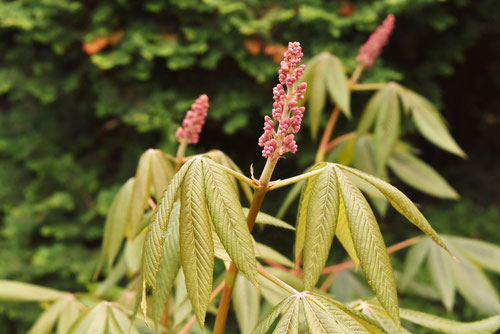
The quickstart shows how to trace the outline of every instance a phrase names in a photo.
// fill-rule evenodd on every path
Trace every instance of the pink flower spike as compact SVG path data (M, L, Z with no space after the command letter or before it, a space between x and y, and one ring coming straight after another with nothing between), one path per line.
M177 129L176 134L177 139L181 142L186 139L190 143L194 144L198 142L200 134L206 118L209 106L209 97L205 94L201 94L191 106L191 109L187 111L186 115L183 121L181 126Z
M287 51L284 54L284 60L280 63L281 67L279 71L279 83L273 88L273 101L272 118L266 115L264 125L264 133L259 139L259 146L263 147L262 157L275 159L288 152L295 153L297 149L293 134L299 131L305 107L298 107L299 101L303 99L307 87L307 83L300 83L296 88L296 84L305 72L305 65L299 65L303 55L301 47L299 42L289 42ZM275 132L275 121L278 121L278 130Z
M362 45L359 51L358 55L356 59L359 64L367 68L373 66L374 62L381 52L383 47L387 44L390 36L395 25L395 19L394 15L390 14L383 22L371 35L365 44Z

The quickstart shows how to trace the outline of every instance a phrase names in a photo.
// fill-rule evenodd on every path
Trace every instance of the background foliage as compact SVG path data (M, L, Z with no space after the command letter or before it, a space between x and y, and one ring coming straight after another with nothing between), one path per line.
M194 98L204 92L211 96L211 108L199 149L221 148L245 169L254 161L257 170L263 166L257 139L263 115L271 109L277 62L289 40L301 41L307 59L325 50L335 52L352 70L358 47L388 13L394 13L397 19L395 32L382 57L367 75L368 81L397 80L437 102L451 126L453 135L471 158L467 162L446 154L417 138L425 159L442 172L465 199L461 204L440 202L422 195L409 193L421 203L430 220L439 232L453 232L498 243L500 233L493 227L500 217L498 208L500 173L496 167L500 143L495 137L500 121L497 92L500 87L500 51L497 45L500 30L494 20L500 16L500 5L496 0L470 1L405 0L357 1L274 1L174 0L124 1L17 0L0 2L0 161L0 249L0 277L70 290L81 290L92 285L91 277L96 266L105 213L120 184L133 174L139 155L149 147L159 147L173 154L175 129ZM27 313L27 306L2 303L0 307L0 327L21 333L37 315L37 307ZM277 178L291 175L307 166L313 158L315 145L305 130L298 142L303 160L288 159L276 174ZM407 233L393 229L386 240L388 244L405 238ZM476 317L472 310L457 309L466 319ZM354 124L345 120L337 131L348 131ZM292 249L292 239L277 247L282 251ZM355 119L362 111L353 104L352 111ZM265 212L275 212L277 207L267 207ZM389 214L387 221L399 219ZM279 235L269 235L269 239L279 239ZM238 154L243 147L248 154Z

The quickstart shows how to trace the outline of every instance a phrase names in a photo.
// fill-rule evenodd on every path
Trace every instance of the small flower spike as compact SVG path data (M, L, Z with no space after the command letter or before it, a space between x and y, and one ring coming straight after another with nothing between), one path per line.
M193 144L197 143L199 139L199 135L201 131L204 124L208 109L209 105L209 100L207 95L203 94L196 99L195 103L191 105L191 109L187 111L186 115L183 121L181 126L177 129L176 134L177 139L181 142L186 139L188 143Z
M307 83L300 83L296 88L295 85L300 79L304 73L305 65L299 65L303 55L301 47L299 42L290 42L284 56L279 73L279 82L273 90L273 101L272 118L265 115L264 129L264 133L259 139L259 146L263 147L262 155L266 158L276 158L288 152L295 153L298 148L294 139L294 134L300 130L301 123L305 109L304 107L298 107L298 102L303 99L307 87ZM278 122L278 130L275 132L275 122Z
M383 22L371 35L365 44L362 45L359 51L359 53L356 59L359 64L367 68L373 66L374 62L381 52L383 47L387 44L392 31L395 25L395 19L394 15L390 14Z

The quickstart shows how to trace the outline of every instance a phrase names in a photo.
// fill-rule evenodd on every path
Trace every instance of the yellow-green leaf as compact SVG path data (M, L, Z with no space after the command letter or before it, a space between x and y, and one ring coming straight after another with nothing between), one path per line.
M358 268L360 261L357 255L352 236L345 210L345 205L341 196L339 196L339 208L338 219L335 234L346 251L351 259L355 264L356 269Z
M304 285L306 290L312 289L317 282L325 265L328 258L336 227L339 213L338 209L339 203L339 193L336 180L335 173L332 168L326 168L320 173L315 181L310 193L310 199L307 206L303 255L303 271Z
M226 171L209 159L202 159L203 165L204 194L210 216L216 232L229 255L238 268L253 284L258 285L255 252L252 238L248 228L244 214L235 189L231 183L230 179Z
M408 252L405 260L403 274L401 278L399 286L401 291L406 290L408 286L413 280L416 274L422 265L429 252L431 245L430 239L426 238L422 238L418 243L410 248Z
M52 330L55 326L57 321L64 309L66 305L66 301L64 297L54 303L45 311L42 314L28 332L28 334L48 334L52 333Z
M283 300L278 304L275 307L259 324L252 332L252 334L265 334L275 321L277 317L281 314L282 311L287 309L294 301L295 298L292 296Z
M328 64L328 53L323 53L318 56L318 61L315 67L314 73L307 88L308 93L307 97L308 103L308 110L307 114L309 115L311 135L314 141L317 138L321 117L325 104L326 95L325 76Z
M31 284L13 281L5 280L0 280L0 299L4 300L19 301L35 301L39 302L55 300L68 295L68 293L44 287Z
M255 223L265 225L269 225L286 229L295 231L295 227L287 223L282 220L268 214L262 212L258 212L255 222ZM244 215L247 216L249 211L249 208L243 208Z
M452 260L443 249L433 246L431 246L429 252L428 265L435 288L436 287L439 294L444 305L448 311L452 310L454 304L455 294L455 287L452 272Z
M327 71L325 75L326 86L329 94L335 102L337 106L341 109L348 118L351 118L350 103L350 90L347 78L345 73L343 64L339 58L333 55L329 54L327 61Z
M299 299L296 298L290 306L285 311L272 334L298 334L299 326L299 310L300 306Z
M367 278L369 284L376 294L378 299L397 324L399 322L398 303L396 285L392 267L383 238L373 213L366 200L363 196L360 191L344 174L340 168L335 166L335 172L337 176L340 192L345 205L346 213L354 244L363 272Z
M214 258L214 248L212 236L212 228L205 200L205 192L203 164L201 158L196 157L195 160L187 172L184 179L181 191L180 226L179 224L180 247L181 262L183 270L185 274L186 286L189 297L198 322L203 329L207 309L209 304L209 300L212 289Z
M257 324L260 310L260 294L256 287L251 284L243 275L238 275L235 283L232 304L240 330L240 333L245 334L250 334Z
M163 152L159 150L155 149L151 151L150 165L151 163L150 171L152 175L152 183L154 191L155 196L157 199L160 198L163 192L166 188L169 182L174 175L175 171Z

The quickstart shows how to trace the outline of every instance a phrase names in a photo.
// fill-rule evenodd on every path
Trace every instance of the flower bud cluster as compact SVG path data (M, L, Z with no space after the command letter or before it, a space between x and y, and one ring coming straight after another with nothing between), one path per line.
M294 134L300 130L301 123L305 109L304 107L298 107L298 102L303 99L307 86L304 82L295 87L295 83L298 82L304 73L305 65L299 65L303 55L301 47L299 42L290 42L287 50L284 54L284 59L281 63L281 68L279 72L279 82L273 90L273 101L272 118L265 115L264 129L264 133L259 139L259 146L263 147L262 155L266 158L271 156L275 157L280 156L288 152L295 153L298 148L294 139ZM275 122L278 122L278 130L275 132Z
M367 68L373 66L375 59L380 55L382 48L387 44L390 35L395 25L395 19L394 15L390 14L378 28L371 35L365 44L362 45L359 51L358 55L356 59L359 64Z
M195 103L191 105L191 109L187 111L186 115L182 123L182 126L177 129L176 134L177 139L181 142L187 138L188 143L193 144L197 143L199 139L199 135L205 122L205 118L209 107L209 100L207 94L202 94L196 99Z

